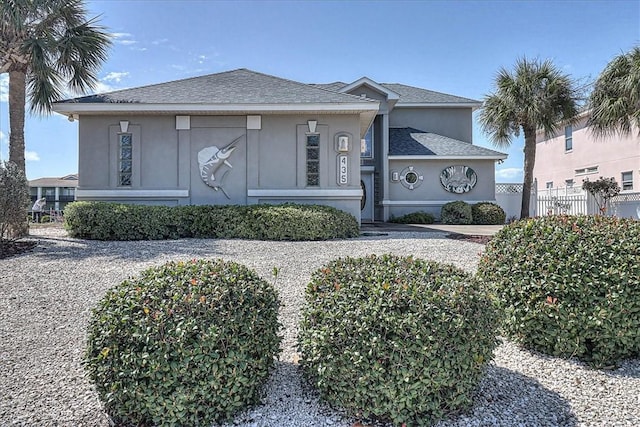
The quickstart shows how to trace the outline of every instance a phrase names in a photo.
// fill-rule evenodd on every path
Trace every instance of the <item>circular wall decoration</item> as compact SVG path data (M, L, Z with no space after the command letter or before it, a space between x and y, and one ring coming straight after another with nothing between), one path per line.
M412 190L416 188L422 183L424 179L423 175L416 171L415 171L413 166L409 166L402 171L400 175L400 180L401 184L410 190Z
M440 173L440 181L445 190L453 193L462 194L471 191L475 186L477 182L477 175L473 169L467 166L461 165L454 165L446 168Z

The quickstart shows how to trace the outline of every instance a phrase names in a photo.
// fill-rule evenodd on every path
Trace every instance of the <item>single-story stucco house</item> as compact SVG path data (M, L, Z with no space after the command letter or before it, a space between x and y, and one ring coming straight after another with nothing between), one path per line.
M383 220L420 210L439 215L442 204L455 200L476 201L495 201L495 162L506 158L506 154L472 145L472 112L482 104L478 101L400 84L378 83L365 77L351 83L306 84L243 69L61 101L54 104L54 111L79 121L79 183L76 200L95 200L168 205L200 204L313 203L329 205L348 211L361 221Z

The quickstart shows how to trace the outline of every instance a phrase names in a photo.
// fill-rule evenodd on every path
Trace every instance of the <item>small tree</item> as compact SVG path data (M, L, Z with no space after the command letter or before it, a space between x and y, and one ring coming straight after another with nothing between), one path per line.
M18 236L26 234L27 219L24 214L28 206L30 200L29 195L28 182L25 175L16 164L9 162L2 162L0 165L0 246L5 240L10 240Z
M620 193L620 187L613 177L608 178L600 177L599 179L591 183L588 178L584 180L582 187L595 198L597 204L602 215L606 214L608 207L608 201Z

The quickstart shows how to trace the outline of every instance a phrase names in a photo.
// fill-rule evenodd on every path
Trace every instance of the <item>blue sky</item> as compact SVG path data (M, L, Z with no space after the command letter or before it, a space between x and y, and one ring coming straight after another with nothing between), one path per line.
M640 42L640 0L568 1L276 1L199 1L110 0L86 2L92 16L101 15L101 22L114 36L114 44L100 74L99 92L132 87L241 68L245 68L307 83L351 82L363 76L385 83L401 83L480 100L492 90L492 81L500 67L511 68L518 57L549 59L565 72L583 82L593 81L612 58ZM65 117L56 114L46 117L28 116L26 127L27 175L29 179L58 176L77 172L77 123L69 123ZM523 142L519 137L510 147L508 160L497 165L497 182L522 182ZM0 159L8 159L8 112L7 95L8 75L2 74L0 80ZM474 144L494 148L478 126L474 122Z

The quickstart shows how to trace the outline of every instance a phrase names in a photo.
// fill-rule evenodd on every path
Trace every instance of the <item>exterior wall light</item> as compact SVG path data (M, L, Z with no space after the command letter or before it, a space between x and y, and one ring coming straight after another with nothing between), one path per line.
M308 127L309 133L316 133L316 129L318 122L317 120L308 120L307 125L308 123Z
M338 151L341 152L348 152L349 150L349 137L347 136L339 136L338 139Z

